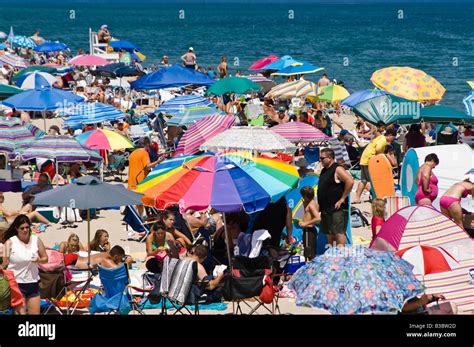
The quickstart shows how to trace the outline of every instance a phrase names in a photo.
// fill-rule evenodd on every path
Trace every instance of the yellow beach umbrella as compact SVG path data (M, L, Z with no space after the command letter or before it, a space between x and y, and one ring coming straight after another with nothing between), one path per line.
M320 94L317 98L317 100L332 103L339 102L344 99L348 97L350 94L344 87L337 85L331 85L329 86L321 87Z
M445 92L445 88L433 77L420 70L409 67L402 67L394 66L381 69L374 72L371 78L373 84L383 90L391 94L414 101L435 101L441 99Z
M474 90L474 81L466 81L471 88L472 89Z
M278 98L283 99L297 97L316 97L318 88L316 84L312 82L301 79L300 80L284 83L276 86L269 91L266 96L274 98Z

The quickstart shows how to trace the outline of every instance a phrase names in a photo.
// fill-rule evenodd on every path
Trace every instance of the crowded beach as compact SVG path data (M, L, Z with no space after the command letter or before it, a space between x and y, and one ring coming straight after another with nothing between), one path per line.
M77 315L112 314L472 314L474 310L474 129L474 82L466 81L465 111L443 105L444 86L434 77L414 66L390 66L374 71L364 90L355 91L322 67L289 55L268 55L237 71L224 56L216 59L215 66L201 66L199 53L191 46L176 62L163 55L160 62L150 62L134 43L114 37L106 24L89 31L90 47L73 53L66 43L46 40L39 30L31 36L0 32L0 283L0 315L73 314Z

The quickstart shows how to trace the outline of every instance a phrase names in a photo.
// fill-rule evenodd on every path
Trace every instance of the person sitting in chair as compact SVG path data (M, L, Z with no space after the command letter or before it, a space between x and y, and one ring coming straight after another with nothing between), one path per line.
M130 267L133 261L133 260L130 256L126 256L124 249L120 246L116 245L109 251L90 255L90 263L88 267L88 257L81 257L75 253L71 253L65 254L65 265L67 266L74 265L78 269L89 269L95 267L99 265L106 268L114 268L122 265L126 263Z
M171 233L166 231L167 229L165 225L162 221L160 221L153 224L151 228L151 233L147 236L146 243L147 260L145 265L148 270L153 273L161 273L164 258L168 256L175 258L179 258L175 244L175 238Z
M209 276L206 271L202 264L206 259L208 254L208 250L206 246L202 245L198 245L193 248L190 255L184 258L190 260L198 262L198 274L197 272L198 281L203 281L210 277ZM221 282L224 278L224 272L218 273L217 277L210 280L206 287L207 289L212 290L216 288Z
M101 26L99 31L97 34L99 43L110 43L111 39L111 35L108 29L108 26L104 24L104 25Z

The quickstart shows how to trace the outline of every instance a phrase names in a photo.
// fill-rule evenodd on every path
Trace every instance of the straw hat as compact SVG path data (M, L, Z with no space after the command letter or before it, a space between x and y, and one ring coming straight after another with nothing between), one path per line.
M451 127L448 127L444 128L444 130L440 132L441 134L446 135L452 135L454 132L452 128Z

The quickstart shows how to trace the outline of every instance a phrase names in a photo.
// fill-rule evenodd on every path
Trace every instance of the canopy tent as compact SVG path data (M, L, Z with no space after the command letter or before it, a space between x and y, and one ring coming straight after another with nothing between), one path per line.
M415 178L418 170L424 161L425 156L431 153L435 153L440 160L439 164L433 171L438 179L438 198L433 202L433 206L439 209L439 198L455 183L464 180L465 173L471 169L474 162L474 151L466 144L452 145L431 146L419 148L413 148L409 149L405 156L402 166L401 179L401 188L403 196L409 197L412 204L415 204L415 194L418 186ZM474 204L470 201L463 198L462 205L466 210L474 211Z
M178 65L174 65L170 67L161 69L152 73L146 75L138 79L131 84L132 89L141 90L148 90L182 86L195 84L207 86L212 85L215 81L207 75L197 71L182 67Z

